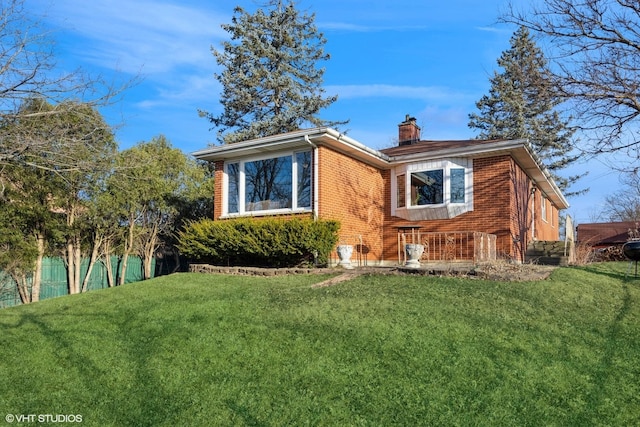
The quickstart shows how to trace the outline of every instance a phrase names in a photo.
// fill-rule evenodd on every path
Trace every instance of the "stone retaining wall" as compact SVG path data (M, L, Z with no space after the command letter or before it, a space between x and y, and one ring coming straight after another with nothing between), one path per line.
M342 270L338 270L329 268L268 268L246 267L236 267L216 266L205 264L189 264L189 272L216 274L239 275L262 276L277 276L301 274L334 274Z

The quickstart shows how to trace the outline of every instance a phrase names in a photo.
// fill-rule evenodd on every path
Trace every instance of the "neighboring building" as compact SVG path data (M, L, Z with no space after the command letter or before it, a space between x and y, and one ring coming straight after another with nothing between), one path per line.
M194 153L196 158L213 162L215 166L214 220L246 216L311 215L316 218L340 220L341 224L341 241L355 244L358 260L371 265L392 265L402 261L404 243L417 239L426 244L425 259L442 260L478 259L497 255L521 261L530 240L559 240L559 211L568 207L568 202L525 140L498 140L426 141L420 139L420 129L412 117L399 124L399 145L390 149L375 150L330 128L308 129L234 144L211 147Z
M638 234L638 222L632 221L625 222L588 223L576 226L577 234L577 239L578 243L591 246L595 249L599 249L614 246L621 246L633 237L634 238L640 237Z

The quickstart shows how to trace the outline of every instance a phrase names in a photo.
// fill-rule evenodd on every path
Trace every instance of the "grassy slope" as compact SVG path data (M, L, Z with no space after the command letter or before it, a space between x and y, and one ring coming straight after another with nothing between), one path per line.
M548 281L532 283L506 283L450 278L364 276L329 288L310 289L321 277L256 278L179 274L112 289L0 310L0 421L7 414L82 414L84 426L313 425L639 425L640 412L640 279L625 279L626 264L604 264L581 269L558 269Z

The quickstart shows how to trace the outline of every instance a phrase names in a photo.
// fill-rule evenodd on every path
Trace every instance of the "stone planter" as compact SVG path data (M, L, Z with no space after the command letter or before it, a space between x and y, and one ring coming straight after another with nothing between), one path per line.
M420 268L420 259L425 249L424 245L420 244L406 244L405 248L407 259L406 264L405 262L405 267L414 268Z
M337 245L337 251L338 255L340 262L339 260L338 266L342 267L346 269L352 269L351 261L351 257L353 253L353 245Z

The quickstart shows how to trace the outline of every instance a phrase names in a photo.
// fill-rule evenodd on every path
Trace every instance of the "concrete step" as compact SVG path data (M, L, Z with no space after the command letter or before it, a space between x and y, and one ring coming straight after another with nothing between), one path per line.
M562 241L534 241L529 244L526 253L527 256L536 257L563 256L565 255L565 243Z
M525 256L525 261L542 265L565 266L569 264L569 257L565 255L565 241L534 241L529 243ZM570 248L566 247L567 255L569 254Z

